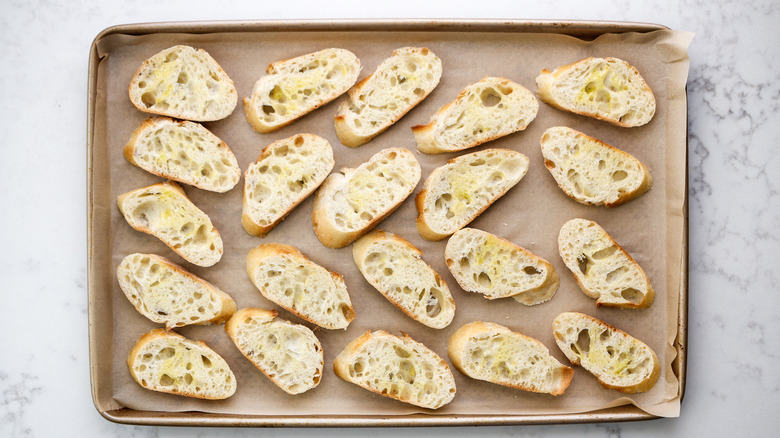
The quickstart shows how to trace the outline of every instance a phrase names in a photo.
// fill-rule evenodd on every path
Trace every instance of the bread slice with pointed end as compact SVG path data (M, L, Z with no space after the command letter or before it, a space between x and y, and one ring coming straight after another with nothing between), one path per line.
M353 257L357 266L367 281L394 305L412 318L429 327L440 329L447 327L455 316L455 303L445 281L422 258L422 252L405 239L397 235L379 230L375 230L356 241L353 247Z
M331 146L324 138L311 134L299 134L274 142L264 148L258 160L249 166L245 174L245 182L243 194L243 202L242 225L249 234L262 237L282 221L288 214L320 186L333 168L335 163Z
M652 118L656 109L656 102L651 89L636 69L623 60L611 57L603 58L591 57L569 65L559 67L552 71L544 69L536 79L539 97L548 104L559 109L602 120L621 127L635 127L647 124Z
M636 393L649 391L656 383L660 375L660 363L654 351L644 343L624 332L602 321L581 313L569 312L558 315L553 322L553 330L556 343L572 364L580 365L596 377L603 387L626 393Z
M356 316L345 284L341 275L330 271L310 260L296 248L285 244L271 243L260 245L249 252L246 261L246 268L250 279L264 297L300 317L321 327L329 329L345 329Z
M453 364L459 371L472 378L527 391L550 394L555 396L563 394L571 382L574 372L571 368L563 365L551 355L548 349L539 341L511 330L501 325L489 322L478 321L461 326L449 339L448 354Z
M537 305L552 298L559 286L559 278L553 266L544 259L509 241L487 232L471 228L463 228L450 237L445 248L445 260L450 271L463 290L482 294L489 299L512 297L526 305Z
M439 356L424 345L406 335L398 337L381 330L373 332L369 330L348 344L342 352L335 358L333 366L336 374L345 381L355 384L375 393L417 406L430 409L437 409L452 401L456 392L454 377L446 362Z
M343 168L340 173L331 174L322 185L315 196L312 216L314 231L321 242L326 246L332 248L340 248L348 245L369 231L398 208L401 204L413 191L421 177L421 168L416 158L410 151L400 148L386 148L375 154L366 162L355 168Z
M165 117L157 117L144 120L134 132L124 149L124 156L130 163L156 175L194 186L204 190L223 193L233 188L240 179L241 172L234 154L224 142L200 124L188 121L178 121Z
M420 125L412 127L419 151L430 154L454 152L470 148L484 143L525 129L537 115L539 104L531 92L519 84L504 78L496 77L487 77L462 90L455 100L438 110L427 125Z
M206 213L193 204L179 185L170 181L166 181L120 195L117 200L118 206L127 221L134 229L155 236L189 262L204 267L212 266L221 259L223 252L223 243L219 233Z
M204 50L182 45L178 45L159 52L144 62L133 76L129 88L129 96L132 103L139 110L148 113L196 121L214 121L224 119L232 113L237 104L237 92L233 82L227 74L214 59Z
M128 299L140 313L152 321L165 324L168 329L194 324L200 325L219 324L227 320L236 310L235 302L229 295L205 280L187 271L164 257L152 254L133 253L125 257L117 267L117 277L120 287Z
M416 224L418 231L423 238L434 241L446 238L472 221L522 179L528 170L529 160L525 155L508 149L486 149L451 159L444 165L433 170L425 182L423 190L416 196L416 204L418 215Z
M229 366L222 357L201 341L192 341L174 332L161 329L157 329L142 335L130 352L127 361L129 371L134 380L144 388L155 391L203 399L216 400L226 399L235 393L237 385L235 377Z
M560 231L558 239L559 252L565 264L574 275L576 281L585 294L596 300L597 306L605 306L637 309L650 307L654 299L654 291L646 274L635 260L601 227L595 222L583 219L572 219L564 224Z
M428 48L406 47L395 50L391 56L383 61L372 75L362 80L349 91L347 99L341 104L335 117L335 129L340 140L345 146L356 147L366 143L388 128L423 100L438 85L442 72L441 60Z
M255 83L251 96L243 99L245 116L256 132L266 133L275 131L293 122L306 114L335 99L354 85L357 80L361 67L359 59L350 51L338 48L330 48L273 63L267 68L267 75L262 77Z
M649 169L641 162L631 155L608 144L567 127L554 127L545 131L541 138L541 150L545 160L545 165L561 189L571 198L586 205L600 205L608 207L614 207L639 197L650 189L653 181Z
M243 355L274 383L289 394L300 394L316 387L321 380L323 368L323 351L320 342L311 330L306 326L292 323L277 317L277 311L255 308L244 308L235 313L225 325L225 330Z

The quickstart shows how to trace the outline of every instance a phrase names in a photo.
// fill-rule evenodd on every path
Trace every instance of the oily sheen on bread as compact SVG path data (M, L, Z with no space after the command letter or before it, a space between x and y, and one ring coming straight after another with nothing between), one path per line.
M256 131L262 133L272 132L289 124L308 113L340 96L355 84L361 68L359 59L350 51L338 48L329 48L290 59L273 63L267 69L267 75L262 77L255 83L251 96L243 99L246 118Z
M406 314L421 323L429 327L440 329L449 325L454 317L455 311L455 303L445 281L422 258L422 252L405 239L397 235L379 230L374 230L356 241L353 247L353 259L366 280L387 299Z
M603 58L591 57L569 65L559 67L552 71L544 69L536 80L540 99L548 104L559 109L602 120L621 127L635 127L647 124L653 117L656 107L656 102L651 89L636 69L623 60L611 57Z
M556 343L572 364L580 365L596 377L603 387L626 393L648 392L656 383L660 375L660 363L654 351L644 343L624 332L602 321L581 313L569 312L558 315L553 322L553 330Z
M378 152L367 161L356 168L343 168L340 173L331 174L322 185L315 196L312 216L314 231L321 242L326 246L332 248L341 248L349 244L370 230L399 207L404 200L411 194L421 177L421 168L416 158L410 151L400 148L387 148Z
M545 165L552 175L561 189L571 198L586 205L598 205L613 207L639 197L651 188L653 180L648 168L633 156L608 144L567 127L553 127L545 131L541 138L541 150L545 160Z
M254 308L246 308L238 311L229 319L225 326L226 331L242 354L275 384L289 394L300 394L317 386L322 376L323 364L323 351L320 342L308 327L277 318L277 311Z
M127 363L130 374L137 383L147 389L160 392L211 400L226 399L235 393L237 385L234 374L223 358L204 343L190 340L174 332L161 329L157 329L143 335L137 342L128 355Z
M348 344L345 348L334 360L334 372L345 381L355 384L375 393L407 403L429 409L437 409L452 401L456 392L454 376L444 360L424 345L406 335L398 337L381 330L373 332L369 330Z
M549 262L525 249L505 239L478 229L463 228L451 236L445 248L445 260L450 271L460 286L466 291L480 293L489 299L512 297L519 302L529 306L539 304L552 298L559 286L559 278L554 268Z
M125 257L117 267L117 277L120 287L128 299L141 314L154 322L165 324L168 329L194 324L202 325L219 324L227 320L236 310L235 302L229 295L205 280L189 272L164 257L152 254L133 253Z
M240 178L241 172L234 154L224 142L200 124L188 121L178 121L165 117L157 117L144 120L134 132L124 149L124 156L131 163L153 174L197 187L204 190L223 193L233 188Z
M299 134L274 142L264 148L256 163L250 164L245 174L243 201L242 225L249 234L263 237L280 222L296 207L320 186L333 168L335 163L331 146L324 138L311 134Z
M349 91L347 99L342 102L335 117L335 129L340 140L345 146L356 147L366 143L388 128L424 99L438 85L442 72L441 60L428 48L406 47L395 50L391 56L383 61L372 75L362 80Z
M345 329L356 316L345 284L341 275L330 271L310 260L296 248L285 244L272 243L260 245L249 252L246 261L247 274L252 282L264 297L300 317L321 327L329 329Z
M496 77L487 77L462 90L455 100L438 110L427 125L416 126L412 128L419 150L424 153L433 154L459 151L476 146L495 139L525 129L537 115L539 104L531 92L519 84L504 78Z
M166 181L120 195L117 200L118 206L127 221L134 229L155 236L189 262L204 267L212 266L221 259L223 251L223 243L219 233L205 213L193 204L179 185L170 181Z
M460 371L471 378L523 390L554 395L562 395L571 382L574 373L572 369L563 365L550 354L548 349L539 341L511 330L501 325L489 322L478 321L461 326L449 339L448 354L454 366Z
M565 264L574 275L576 281L585 294L596 300L597 306L605 306L627 308L648 308L654 301L654 292L647 276L637 262L601 227L595 222L578 218L566 222L561 228L558 239L559 252Z
M237 103L237 92L233 82L216 61L204 50L182 45L178 45L159 52L144 62L133 76L129 88L129 96L132 103L139 110L148 113L196 121L214 121L224 119L232 113Z
M444 239L472 221L522 179L528 170L529 160L525 155L508 149L486 149L451 159L444 165L433 170L425 182L423 190L416 196L416 204L418 215L416 224L418 231L423 238L434 241Z

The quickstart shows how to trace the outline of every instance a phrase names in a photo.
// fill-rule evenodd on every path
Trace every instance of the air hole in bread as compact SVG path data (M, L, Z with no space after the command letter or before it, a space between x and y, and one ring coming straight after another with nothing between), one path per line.
M611 271L607 274L605 279L607 283L612 283L617 280L624 276L628 269L627 267L621 266ZM621 294L626 291L624 291L620 294Z
M590 338L588 329L584 329L579 332L576 343L577 349L581 354L586 354L589 352L590 342Z
M432 289L430 295L426 304L426 314L430 317L435 317L441 313L441 293L436 289Z
M469 269L470 269L470 262L468 257L462 257L459 261L459 268L461 271L465 271Z
M524 272L529 275L537 275L543 273L540 271L532 266L526 266L522 268Z
M152 355L153 354L147 353L143 355L141 359L142 362L148 362L152 359Z
M175 349L172 347L167 347L163 349L158 353L158 359L161 360L165 360L170 358L174 356L175 354Z
M481 93L480 98L481 102L484 107L492 107L496 105L501 101L501 97L497 91L491 88L487 88Z
M411 357L411 355L408 351L404 349L399 346L394 346L393 348L397 356L403 358L407 358Z
M590 267L591 263L587 256L585 254L581 254L577 257L578 267L582 274L587 275L587 273Z
M490 276L486 273L485 272L481 272L478 276L476 280L476 281L480 288L489 288L491 284L491 280Z
M632 288L625 288L621 293L621 297L630 302L635 303L639 303L644 296L641 292L636 289Z
M620 181L624 179L628 176L627 172L622 170L618 170L612 174L612 180L616 182Z
M607 346L606 348L606 352L607 354L610 358L614 356L614 348L611 346ZM602 335L603 337L603 334Z
M151 92L147 92L142 94L141 99L142 103L148 108L153 106L156 102L156 100Z
M385 267L382 272L386 276L391 276L393 273L393 269L389 267Z
M269 105L263 105L262 108L263 113L268 114L272 114L276 112L273 106Z
M160 380L159 382L160 386L170 386L174 384L174 379L172 378L167 374L163 374L160 376Z
M182 84L186 84L188 81L188 75L185 73L187 72L180 72L177 79L177 83Z

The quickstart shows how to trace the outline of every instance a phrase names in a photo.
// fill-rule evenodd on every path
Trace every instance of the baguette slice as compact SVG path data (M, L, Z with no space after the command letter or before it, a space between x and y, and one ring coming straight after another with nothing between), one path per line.
M369 231L376 225L398 208L401 204L413 191L421 177L421 169L419 163L410 151L400 148L389 148L382 150L373 156L368 161L353 169L343 168L340 173L331 174L325 181L315 196L312 218L315 234L324 245L331 248L340 248L348 245Z
M461 326L451 337L449 341L448 354L453 364L459 371L472 378L527 391L557 395L563 394L571 382L574 372L571 368L563 365L551 355L548 349L538 340L512 331L508 328L494 323L478 321Z
M166 393L211 400L226 399L235 393L237 385L235 377L225 360L201 341L197 342L190 340L174 332L156 329L142 336L129 353L127 364L131 375L138 384L147 389Z
M434 241L446 238L472 221L522 179L528 170L529 160L524 154L505 149L487 149L454 158L432 172L427 179L422 190L416 197L416 204L418 215L416 224L418 231L423 238Z
M438 85L442 72L441 60L427 48L406 47L395 50L391 56L383 61L372 75L366 78L349 90L348 97L341 104L335 117L335 129L340 140L345 146L356 147L366 143L388 128L424 99Z
M369 283L394 305L412 318L429 327L439 329L447 327L451 322L455 313L455 303L445 282L422 258L422 252L405 239L397 235L379 230L375 230L361 238L353 244L353 258L358 268Z
M275 243L260 245L249 252L246 260L247 272L252 282L264 297L303 319L327 329L346 329L355 316L348 292L342 276L314 263L293 246Z
M205 280L192 274L164 257L151 254L134 253L127 256L122 260L117 268L117 277L120 287L129 300L142 315L155 322L165 324L168 329L193 324L203 325L224 323L236 310L235 302L230 296Z
M596 377L603 387L626 393L648 392L656 383L660 375L660 363L652 349L642 342L622 331L606 323L584 314L571 312L558 314L553 323L553 331L557 345L573 364L580 365Z
M242 225L249 234L263 237L280 222L321 184L333 168L335 163L331 146L324 138L311 134L299 134L273 143L264 148L256 163L250 164L245 174L245 183L243 197Z
M525 129L536 116L540 105L531 92L519 84L504 78L496 77L487 77L462 90L455 100L438 110L427 125L420 125L412 127L419 151L429 154L454 152L474 147L484 143Z
M345 49L332 48L273 63L267 69L267 75L262 77L255 83L251 96L243 99L246 118L257 132L266 133L275 131L289 124L308 113L340 96L356 83L361 67L359 59L351 52Z
M448 240L445 250L445 260L450 271L460 286L466 291L480 293L489 299L511 297L527 306L539 304L552 298L559 286L559 278L553 266L542 258L504 239L484 231L471 228L465 228L458 231Z
M613 207L637 198L651 188L653 180L648 168L633 156L610 145L567 127L554 127L545 131L541 139L541 150L545 160L545 165L552 175L561 189L571 198L586 205L598 205Z
M572 219L564 224L560 231L558 239L559 252L565 264L573 274L582 291L591 298L597 299L596 305L625 308L648 308L654 301L654 292L645 273L636 261L602 228L597 223L583 219Z
M543 70L536 80L540 99L550 105L559 109L602 120L621 127L635 127L644 125L650 121L655 113L656 103L652 90L636 69L623 60L615 58L595 58L591 57L575 63L557 68L553 71Z
M339 377L348 382L353 383L375 393L423 408L438 409L451 401L455 397L456 389L454 377L448 365L442 358L422 344L408 336L398 337L381 330L373 332L369 330L348 344L345 348L334 360L334 371Z
M226 331L242 354L275 384L289 394L300 394L317 386L322 376L323 366L323 351L320 342L308 327L277 318L277 311L255 308L244 308L235 313L225 325Z
M204 50L182 45L178 45L162 51L145 61L133 76L129 88L129 96L132 103L139 110L148 113L196 121L214 121L224 119L232 113L237 104L237 92L233 82L216 61Z
M134 132L124 149L124 156L130 163L156 175L178 181L205 190L222 193L227 192L235 186L240 178L241 172L234 154L224 142L200 124L188 121L178 121L165 117L156 117L145 120Z
M122 194L117 198L118 206L127 221L134 229L155 236L189 262L204 267L212 266L221 259L223 251L223 243L219 233L207 215L193 204L179 185L171 181L167 181Z

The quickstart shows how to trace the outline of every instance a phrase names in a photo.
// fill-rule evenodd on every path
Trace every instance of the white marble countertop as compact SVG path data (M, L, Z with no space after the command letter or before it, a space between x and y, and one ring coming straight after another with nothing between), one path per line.
M128 437L225 435L230 436L365 436L425 435L446 436L496 435L505 436L768 436L780 427L780 373L776 372L780 342L778 317L780 284L776 258L780 253L780 160L774 150L780 137L780 49L775 28L780 24L780 3L772 0L714 1L623 2L566 0L533 5L515 1L475 2L448 1L392 2L348 1L220 2L198 0L186 2L132 1L15 2L1 1L0 58L4 67L0 75L2 102L0 168L3 178L0 204L10 209L2 218L2 298L12 312L0 320L2 361L0 367L0 436L105 436ZM238 19L291 19L296 18L500 18L620 20L659 23L675 29L695 32L688 85L689 106L690 262L688 378L680 418L613 424L410 429L204 429L115 425L102 418L92 404L89 381L86 273L86 146L87 61L91 40L107 26L136 22Z

